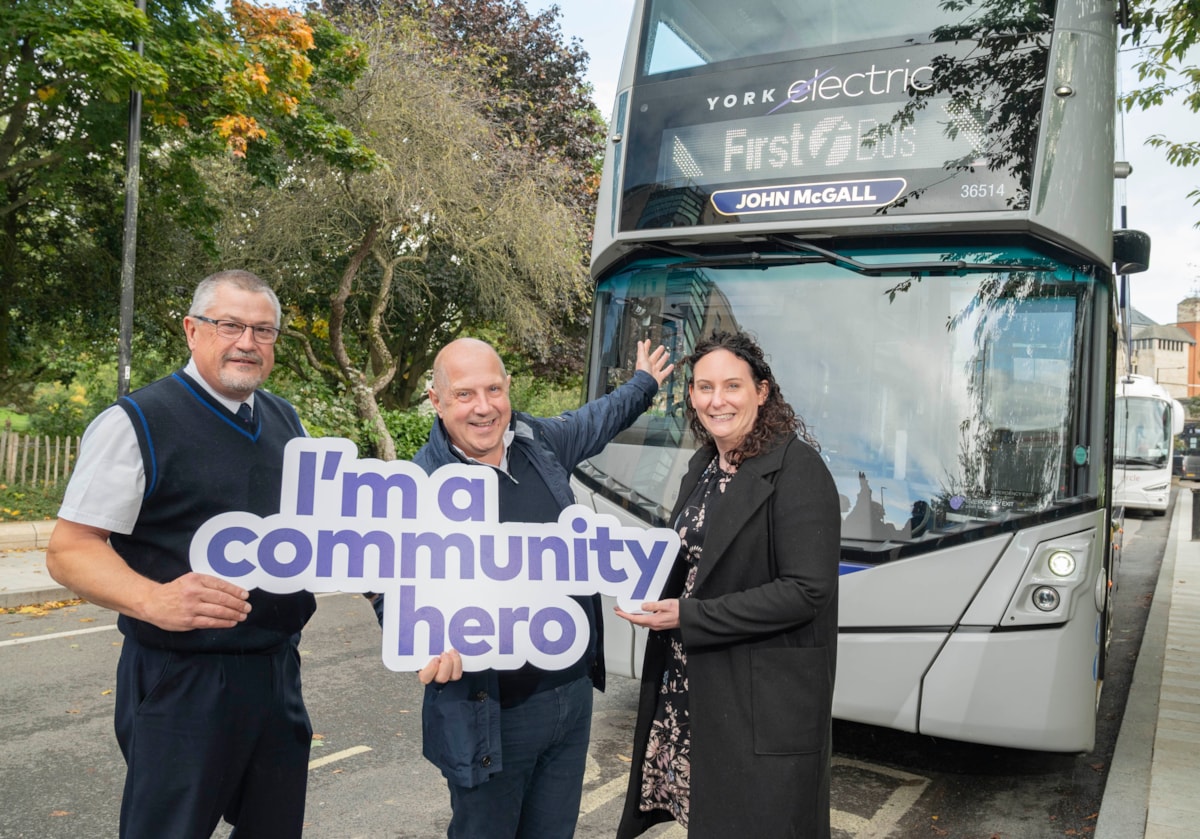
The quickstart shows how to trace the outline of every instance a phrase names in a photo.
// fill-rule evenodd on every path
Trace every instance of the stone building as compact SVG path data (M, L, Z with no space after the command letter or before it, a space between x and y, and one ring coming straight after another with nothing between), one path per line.
M1179 303L1180 324L1172 325L1160 325L1135 309L1131 310L1132 372L1149 377L1165 387L1174 398L1183 400L1199 392L1190 386L1197 380L1197 332L1200 328L1200 298ZM1185 313L1193 317L1191 322L1183 323L1184 305L1190 302L1196 305ZM1122 351L1119 355L1118 373L1125 370Z
M1174 394L1177 399L1183 399L1200 396L1200 342L1200 297L1192 296L1177 303L1177 321L1175 326L1188 334L1192 341L1188 348L1187 363L1186 393L1182 395Z

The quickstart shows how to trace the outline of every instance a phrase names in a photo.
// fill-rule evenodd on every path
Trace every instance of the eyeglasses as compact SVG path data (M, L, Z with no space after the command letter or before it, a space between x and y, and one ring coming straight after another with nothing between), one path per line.
M240 339L246 329L251 329L254 342L262 344L274 344L278 338L281 330L275 327L259 325L250 325L228 320L217 320L198 315L190 315L194 319L206 322L214 325L217 335L226 339Z

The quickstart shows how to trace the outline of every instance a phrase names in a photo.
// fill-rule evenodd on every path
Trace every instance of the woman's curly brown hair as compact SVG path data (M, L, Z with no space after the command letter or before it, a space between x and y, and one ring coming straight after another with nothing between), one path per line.
M686 409L690 427L700 442L706 444L712 442L712 437L704 427L691 401L690 393L694 380L694 367L700 359L716 350L726 350L749 365L752 379L756 383L765 381L769 387L765 402L760 408L753 428L728 456L729 462L735 465L760 454L780 437L793 432L819 452L820 446L810 434L804 421L783 398L780 388L758 344L746 333L716 331L696 344L693 353L683 360L689 371Z

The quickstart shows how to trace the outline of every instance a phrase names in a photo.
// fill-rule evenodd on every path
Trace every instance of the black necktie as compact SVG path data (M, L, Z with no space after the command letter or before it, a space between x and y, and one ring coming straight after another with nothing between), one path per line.
M253 426L253 416L251 407L246 403L244 402L239 405L237 412L237 416L246 426Z

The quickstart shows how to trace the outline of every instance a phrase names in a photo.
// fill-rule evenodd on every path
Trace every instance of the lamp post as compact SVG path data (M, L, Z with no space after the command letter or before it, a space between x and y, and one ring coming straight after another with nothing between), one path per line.
M141 91L134 88L130 93L122 250L121 265L117 397L122 397L129 394L132 358L131 346L134 305L134 280L136 251L139 184L140 178L140 127L142 103ZM143 41L139 38L135 46L138 55L143 55ZM135 0L139 12L145 13L145 0Z

